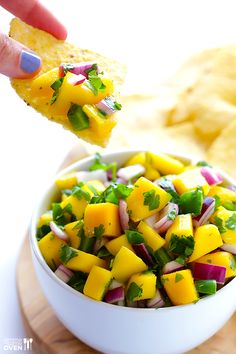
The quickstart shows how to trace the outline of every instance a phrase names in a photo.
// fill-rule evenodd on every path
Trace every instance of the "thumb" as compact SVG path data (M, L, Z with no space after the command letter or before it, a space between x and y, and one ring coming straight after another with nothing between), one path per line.
M0 33L0 73L12 78L29 78L37 74L41 67L41 59L33 52L26 48L22 45L13 39L2 33Z

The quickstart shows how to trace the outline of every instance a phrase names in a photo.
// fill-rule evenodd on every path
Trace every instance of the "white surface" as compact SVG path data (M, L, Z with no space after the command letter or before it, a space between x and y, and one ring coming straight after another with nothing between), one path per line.
M196 347L216 332L229 319L236 309L235 293L236 289L236 279L232 280L229 284L212 296L207 297L195 304L159 309L140 309L120 307L95 301L79 293L57 278L44 261L35 236L38 217L46 211L49 203L59 190L52 184L40 201L32 219L31 229L31 244L36 272L46 297L63 324L74 334L92 347L107 354L180 354ZM121 153L108 153L102 160L107 163L117 161L118 167L140 150L134 151L125 151ZM75 170L87 170L91 164L93 157L88 158L66 169L65 174ZM223 177L230 184L234 182L221 173ZM102 326L98 324L104 319ZM74 316L75 312L80 316ZM211 311L209 316L209 307ZM168 341L166 336L168 332Z
M127 79L126 92L130 92L134 86L136 91L143 91L148 90L171 75L190 54L205 48L236 42L236 28L235 13L236 5L234 0L164 0L147 0L143 1L127 0L114 1L106 0L69 0L65 1L43 0L47 5L60 17L69 29L69 40L81 46L90 48L119 59L128 64L129 72ZM19 313L15 289L15 268L18 254L29 220L36 197L47 181L55 172L66 153L77 141L75 137L54 124L50 123L25 105L16 95L11 88L7 78L0 76L1 127L0 131L1 167L0 177L1 195L0 213L1 217L0 296L0 353L2 350L3 338L12 338L24 336ZM1 30L8 32L8 23L11 17L4 10L0 9Z

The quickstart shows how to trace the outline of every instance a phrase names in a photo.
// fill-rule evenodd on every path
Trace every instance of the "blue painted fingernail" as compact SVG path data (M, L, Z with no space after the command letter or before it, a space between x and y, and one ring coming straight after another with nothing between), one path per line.
M40 67L41 63L41 59L36 54L29 52L23 50L21 54L20 61L20 67L25 73L29 73L30 74L34 72Z

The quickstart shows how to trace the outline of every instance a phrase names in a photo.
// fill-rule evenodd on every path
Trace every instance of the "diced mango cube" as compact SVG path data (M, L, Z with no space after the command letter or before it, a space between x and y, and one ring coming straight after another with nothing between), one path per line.
M67 207L69 205L71 206L71 210L73 214L77 219L81 219L83 217L85 209L88 203L88 201L84 198L79 199L75 196L74 195L70 195L60 203L61 208L63 209Z
M54 91L51 87L51 86L59 77L59 71L58 67L52 69L45 73L44 73L37 77L32 80L31 87L31 92L32 96L39 97L45 97L48 101L52 96Z
M77 181L76 173L74 172L70 172L72 173L69 173L59 177L55 182L58 188L62 190L63 189L71 189L76 185L78 184L78 179Z
M86 207L84 215L84 228L86 236L91 237L96 236L96 228L100 227L103 231L101 236L113 237L121 235L121 230L119 218L119 210L118 205L111 203L99 203L97 204L90 204Z
M51 268L54 270L61 264L60 255L59 251L60 251L61 246L66 244L66 242L62 240L55 235L51 232L50 232L42 238L40 240L38 243L39 248L46 262L49 266Z
M142 233L146 244L151 248L154 252L160 248L164 245L166 241L151 227L144 221L140 221L140 222L137 227L137 230L141 233Z
M153 153L149 152L146 154L149 154L152 166L164 175L171 174L180 174L184 169L184 164L180 161L168 155L161 153Z
M207 263L215 265L222 266L226 267L226 276L224 277L228 278L236 276L236 262L234 257L231 253L222 251L216 251L218 252L211 253L203 256L196 260L196 262L201 263L207 264Z
M83 106L86 104L95 104L103 100L106 96L110 96L114 90L114 86L112 81L108 78L100 76L102 81L106 87L102 92L100 89L96 96L87 84L86 81L80 84L76 85L73 84L74 80L76 80L77 76L71 72L67 72L64 78L58 94L57 100L49 107L51 114L62 116L66 116L72 102L81 106Z
M89 193L91 197L93 197L96 191L96 194L100 194L101 193L105 190L105 186L104 185L101 181L97 180L93 180L88 182L81 188L85 191Z
M87 253L83 251L75 249L71 247L72 251L76 253L76 255L68 260L64 265L68 268L75 271L80 271L85 273L89 273L94 265L104 268L106 267L106 262L102 259L92 254Z
M175 236L181 237L185 236L186 237L193 236L193 230L192 219L191 214L181 214L176 217L173 223L168 230L165 237L166 243L168 245L169 245L172 235L177 235Z
M139 221L154 214L158 211L165 207L165 205L171 200L171 195L144 177L141 177L135 182L133 191L131 192L126 201L127 203L128 211L132 220L135 221Z
M138 296L134 297L131 301L135 301L140 300L149 299L154 297L156 292L156 275L150 271L146 271L146 272L135 274L131 276L129 281L128 283L126 295L129 295L129 291L133 292L132 291L132 284L135 283L141 290Z
M113 262L112 269L112 273L114 278L118 281L122 283L126 282L133 274L138 273L144 271L148 269L148 266L144 263L142 259L140 258L133 252L129 249L123 246L122 246L118 253L116 255Z
M96 107L92 105L87 104L83 106L83 110L88 117L89 118L91 134L95 134L99 137L108 136L110 135L112 130L117 123L115 118L115 114L109 116L109 119L106 117L102 115L102 114Z
M203 225L198 227L195 232L194 235L194 239L195 243L193 252L189 259L189 262L192 262L206 254L214 250L219 247L223 244L221 236L218 229L215 225L209 224L205 225Z
M52 211L50 211L52 210L48 211L41 215L39 218L37 226L39 228L43 226L44 225L48 225L50 222L51 221L53 220Z
M184 172L176 176L172 181L176 189L179 194L184 194L182 193L197 189L198 187L202 187L205 196L206 195L207 195L210 189L210 187L206 181L206 180L202 175L199 168L195 168Z
M70 242L70 246L76 249L78 249L80 245L81 241L81 236L80 238L81 232L81 231L83 228L83 224L82 220L81 220L66 224L64 227L64 229L69 238Z
M142 153L138 153L133 156L129 159L128 160L125 164L125 166L129 166L133 165L140 164L145 167L146 159L146 153L144 152L140 152Z
M199 299L197 291L194 284L194 280L191 271L188 269L186 269L163 275L162 274L161 279L164 287L173 305L182 305L196 302Z
M220 198L221 202L232 201L232 202L236 202L236 192L233 191L227 188L219 186L211 186L211 187L209 191L208 195L213 197L216 195Z
M118 253L122 246L124 246L132 251L133 251L133 249L131 245L128 241L126 234L122 235L113 239L113 240L107 242L106 245L107 250L113 255L115 256Z
M144 177L150 180L154 180L160 177L160 175L159 171L152 166L150 162L151 162L147 152L142 152L137 154L136 154L132 157L126 162L125 166L128 166L137 164L141 164L145 169Z
M100 301L102 300L107 290L112 279L112 273L108 270L105 269L98 266L93 266L86 281L83 291L84 295L88 296L93 299Z
M211 222L215 224L219 227L219 229L222 238L225 243L235 245L236 243L236 230L235 232L236 226L236 221L235 223L236 217L236 212L231 211L224 208L224 207L220 206L211 218Z

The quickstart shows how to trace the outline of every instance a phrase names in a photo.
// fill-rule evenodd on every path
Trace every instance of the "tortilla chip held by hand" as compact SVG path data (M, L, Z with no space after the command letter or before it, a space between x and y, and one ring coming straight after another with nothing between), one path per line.
M34 28L15 18L11 22L9 35L29 48L37 53L42 58L42 69L38 75L32 79L12 79L12 86L20 97L29 105L45 116L50 120L59 123L82 139L90 143L105 147L109 140L113 128L116 124L116 111L120 110L121 106L117 101L119 86L123 83L125 75L125 67L116 61L105 57L89 50L76 48L76 46L55 38L51 35L41 30Z

